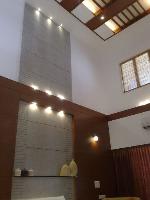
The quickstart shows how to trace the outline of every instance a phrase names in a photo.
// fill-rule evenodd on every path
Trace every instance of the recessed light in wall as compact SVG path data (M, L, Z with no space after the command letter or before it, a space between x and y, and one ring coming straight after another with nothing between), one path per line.
M139 106L150 104L150 99L146 99L145 101L141 101L139 104Z
M39 8L35 11L38 16L40 15L41 9Z
M102 20L106 19L105 18L103 14L100 18Z
M36 102L32 102L29 106L31 110L37 110L38 107Z
M45 107L45 111L47 114L51 114L52 112L52 108L51 107L47 107L46 109Z
M31 87L35 90L39 90L39 87L35 85L31 85Z
M52 20L52 17L51 17L47 19L48 24L51 24Z
M46 94L50 96L51 94L52 96L52 92L49 90L45 90Z
M99 137L95 135L95 136L92 137L92 141L94 142L98 142L99 138Z
M60 118L61 116L61 118L65 116L64 111L61 111L57 113Z
M57 97L62 100L65 100L65 97L63 95L59 94L58 93Z

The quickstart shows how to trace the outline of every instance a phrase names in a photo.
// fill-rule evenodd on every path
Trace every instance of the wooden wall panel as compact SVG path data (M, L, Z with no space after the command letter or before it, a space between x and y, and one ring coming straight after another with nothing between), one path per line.
M16 133L17 123L17 118L19 102L19 97L15 92L5 88L0 88L0 189L0 199L3 200L10 200L11 192L11 184L13 167L15 148Z
M63 110L67 113L73 115L74 145L74 156L79 166L79 174L77 180L75 180L76 192L76 200L84 199L88 200L92 199L93 200L98 198L99 190L95 190L94 185L94 180L101 180L101 193L111 196L115 193L115 183L113 163L110 147L108 124L107 122L106 115L94 111L79 105L73 103L66 100L62 101L54 96L47 96L44 92L40 91L34 91L31 87L0 77L0 96L1 94L0 103L0 189L0 200L10 200L11 196L11 186L13 165L14 159L15 145L17 124L17 120L19 105L19 101L24 101L29 103L35 100L41 106L45 107L50 105L56 110ZM100 139L97 144L93 145L89 142L89 139L94 133L98 135Z
M79 167L79 172L78 177L76 181L76 199L79 200L85 199L88 200L93 199L91 200L98 199L98 194L105 194L109 196L114 196L116 190L115 181L114 168L113 164L112 153L110 149L110 144L109 135L108 124L105 118L100 118L92 116L93 117L87 116L76 116L74 120L75 125L74 128L74 151L75 158ZM95 134L99 137L99 141L93 144L88 140ZM101 182L101 186L100 190L94 188L94 180L97 180Z

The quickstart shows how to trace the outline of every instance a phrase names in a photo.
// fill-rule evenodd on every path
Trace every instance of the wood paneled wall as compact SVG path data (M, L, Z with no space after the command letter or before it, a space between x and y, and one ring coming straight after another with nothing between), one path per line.
M31 87L0 77L0 146L0 200L11 200L11 186L12 176L14 157L16 136L17 122L17 118L19 106L19 101L24 101L29 103L35 101L41 106L46 107L51 105L53 109L57 111L64 110L66 114L70 114L73 116L74 144L74 155L79 167L79 173L78 177L75 181L76 193L76 199L89 199L96 200L100 191L94 189L94 180L101 180L101 193L106 194L110 196L114 194L115 190L115 184L113 163L110 148L108 125L105 115L91 110L82 106L73 103L68 101L62 101L56 97L47 95L41 91L34 91ZM94 134L99 135L99 142L95 144L90 143L89 138Z
M83 115L79 117L77 116L74 120L75 125L75 129L74 133L75 137L74 143L75 147L74 149L75 159L79 167L79 172L78 177L76 181L76 200L84 200L82 199L91 200L98 199L98 194L104 194L110 196L114 196L116 187L115 182L114 169L112 157L112 153L110 149L110 145L109 134L108 124L105 118L99 118L93 115L92 117ZM99 141L95 143L91 143L88 139L95 134L99 137ZM95 189L94 184L94 180L99 181L101 186L100 189Z
M6 200L10 199L11 193L11 188L12 174L14 157L15 147L16 134L17 124L17 117L19 106L18 105L19 100L19 96L13 91L9 89L5 88L0 88L0 199L2 200Z

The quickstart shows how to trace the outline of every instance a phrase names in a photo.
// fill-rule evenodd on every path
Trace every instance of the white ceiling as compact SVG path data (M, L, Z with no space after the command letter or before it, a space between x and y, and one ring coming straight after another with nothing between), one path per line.
M52 16L55 22L59 24L63 24L63 27L68 31L74 36L86 43L90 45L91 47L93 46L94 48L104 44L104 41L102 40L95 34L85 26L68 12L64 9L56 2L53 0L26 0L26 2L36 8L41 8L41 11L46 15L50 17L51 16Z

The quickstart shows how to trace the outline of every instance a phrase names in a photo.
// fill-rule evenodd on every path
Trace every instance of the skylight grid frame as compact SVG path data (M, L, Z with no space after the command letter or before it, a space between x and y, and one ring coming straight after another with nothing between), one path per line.
M141 84L142 80L141 81L140 76L138 70L138 65L136 61L136 59L143 55L148 54L149 66L150 68L150 49L148 50L147 50L139 54L138 54L135 56L121 63L120 66L122 80L123 90L124 93L129 92L138 88L140 88L150 84L150 77L149 78L149 82L145 84ZM122 70L123 65L129 62L132 61L133 63L133 68L136 80L137 86L135 88L128 90L125 89L125 83L126 83L124 78L123 69ZM150 71L150 70L148 67L147 72L148 74L148 71L150 76ZM144 74L146 73L145 71Z
M127 0L123 2L126 2L126 6L124 5L122 5L123 9L113 14L112 17L107 19L106 21L107 15L108 14L109 16L109 12L113 12L111 8L114 4L118 3L119 9L121 5L120 6L121 1L119 0L91 0L100 7L101 10L99 14L98 13L94 14L93 12L93 16L95 16L89 21L86 23L84 22L72 13L74 9L80 5L85 0L62 0L59 2L60 0L53 0L56 2L66 10L74 17L79 21L91 31L98 36L101 40L106 41L110 39L121 32L125 29L127 28L138 21L139 20L150 14L150 5L149 8L147 10L143 7L140 1L146 1L144 0ZM104 23L108 21L110 19L112 20L120 27L117 32L114 32L114 34L108 37L104 37L104 38L95 31L96 29L101 27L103 24ZM114 18L114 17L118 17L119 12L123 12L124 9L128 9L128 8L130 5L136 7L134 10L136 11L137 9L138 14L136 17L131 13L133 15L133 19L130 20L126 23L122 21L124 25L120 25ZM98 27L94 29L95 25L94 24L98 22L98 20L102 22L100 18L102 15L106 18L104 20L103 18L103 23L100 23L99 26L95 26ZM102 1L104 6L101 6L98 2L100 1L101 3ZM107 14L105 16L105 10ZM96 17L96 21L92 21L95 20ZM72 1L72 5L71 3Z

